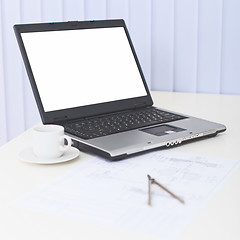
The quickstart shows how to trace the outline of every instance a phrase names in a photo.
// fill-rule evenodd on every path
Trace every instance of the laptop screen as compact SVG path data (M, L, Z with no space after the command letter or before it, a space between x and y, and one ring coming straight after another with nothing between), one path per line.
M147 93L144 85L127 37L123 27L111 27L107 28L79 29L55 31L27 32L20 33L22 38L42 103L45 112L71 108L132 98L146 96Z

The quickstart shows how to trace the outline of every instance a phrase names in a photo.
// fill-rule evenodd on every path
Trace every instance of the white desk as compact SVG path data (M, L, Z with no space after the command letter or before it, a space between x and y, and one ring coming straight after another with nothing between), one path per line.
M28 240L47 239L51 240L55 239L59 240L88 239L135 239L139 240L144 239L160 239L133 232L129 232L88 223L71 219L67 219L44 213L37 213L12 207L9 203L26 193L33 190L89 159L90 154L82 153L76 160L61 164L51 165L38 165L23 163L18 160L18 153L31 145L32 139L32 131L31 129L0 148L0 239L5 240L21 239ZM240 96L212 95L202 94L153 92L152 95L156 106L199 117L225 124L227 127L227 131L215 137L177 147L177 150L187 152L212 156L230 158L240 158L240 142L239 138L240 130ZM236 174L229 180L224 185L187 227L177 239L191 240L214 239L218 240L225 239L235 240L240 239L240 169Z

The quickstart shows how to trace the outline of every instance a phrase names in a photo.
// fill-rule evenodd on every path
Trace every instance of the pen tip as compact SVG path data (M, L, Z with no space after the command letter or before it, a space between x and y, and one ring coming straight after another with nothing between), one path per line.
M147 175L148 179L151 180L151 176L149 175Z

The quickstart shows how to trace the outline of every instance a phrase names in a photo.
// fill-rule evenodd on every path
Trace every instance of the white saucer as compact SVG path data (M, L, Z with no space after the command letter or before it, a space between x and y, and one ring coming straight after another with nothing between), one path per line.
M53 164L60 163L72 160L79 156L79 150L76 148L72 147L64 153L61 157L54 159L41 159L36 157L33 152L33 149L31 148L26 149L19 154L19 159L22 161L30 163L43 164Z

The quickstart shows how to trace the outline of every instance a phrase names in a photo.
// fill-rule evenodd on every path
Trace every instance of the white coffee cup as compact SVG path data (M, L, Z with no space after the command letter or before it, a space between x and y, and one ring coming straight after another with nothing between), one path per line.
M56 125L40 125L42 126L38 126L33 129L33 140L34 138L33 149L34 155L39 158L49 159L53 159L61 157L71 146L72 142L70 137L64 135L64 129L62 126ZM64 145L64 139L68 140L67 141L67 145Z

